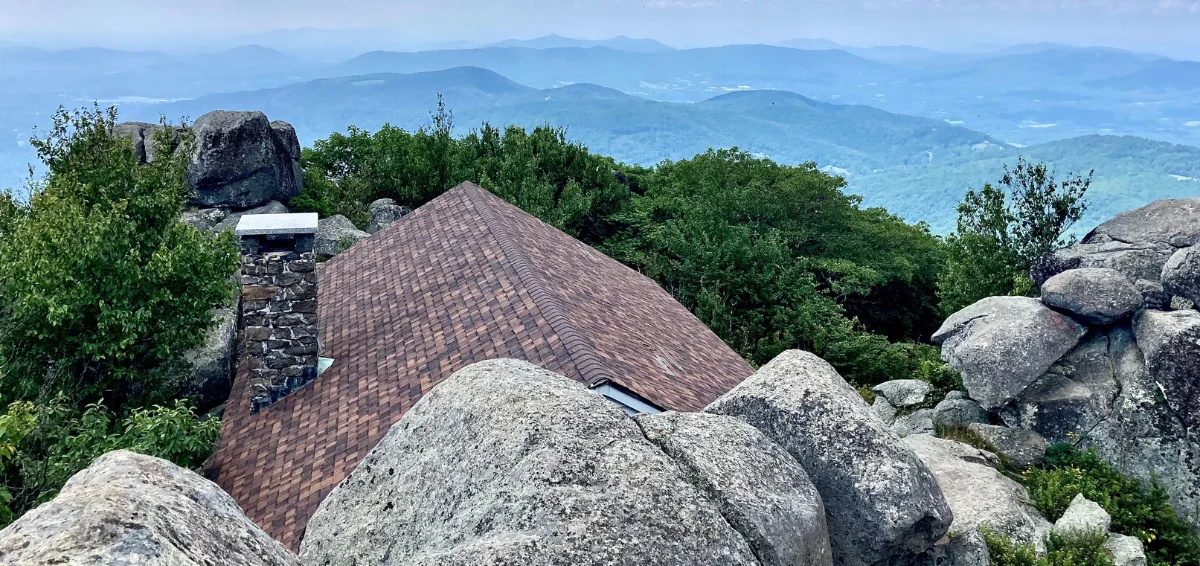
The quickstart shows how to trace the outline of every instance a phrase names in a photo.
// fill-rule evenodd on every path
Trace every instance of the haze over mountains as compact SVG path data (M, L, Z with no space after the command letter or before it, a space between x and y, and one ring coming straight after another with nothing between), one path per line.
M304 144L353 125L372 130L387 122L411 129L427 123L438 93L444 93L461 134L482 123L561 126L592 149L629 163L652 164L661 160L687 158L710 147L737 146L788 164L806 161L847 177L851 190L912 220L929 220L938 231L952 228L952 206L966 189L998 178L1001 164L1021 154L1054 162L1061 171L1096 168L1095 217L1154 198L1200 194L1200 150L1185 146L1200 145L1200 63L1114 49L1041 44L969 53L943 53L910 46L846 48L828 42L803 40L781 46L743 45L679 50L655 41L621 37L600 41L576 40L553 35L478 47L411 52L376 50L330 64L254 45L213 53L176 54L89 49L52 51L0 46L0 186L17 186L32 155L24 141L57 105L119 104L123 119L193 118L211 109L255 109L294 124Z

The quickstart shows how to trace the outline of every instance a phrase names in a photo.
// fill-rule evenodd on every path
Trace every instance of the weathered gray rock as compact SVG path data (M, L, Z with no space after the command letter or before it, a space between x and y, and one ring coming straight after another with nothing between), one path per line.
M357 229L349 219L341 215L337 215L318 220L318 229L315 240L315 252L317 257L325 259L330 258L353 246L357 242L370 236L371 234Z
M1086 328L1065 315L1053 311L1036 299L1025 297L991 297L980 301L952 315L933 336L933 342L942 346L942 359L962 374L964 385L970 396L988 410L997 408L1020 394L1064 354L1071 350L1086 333Z
M295 129L291 124L281 121L271 121L270 125L276 141L282 149L283 154L295 162L301 160L301 147Z
M1200 428L1200 312L1192 310L1167 312L1146 310L1135 319L1135 331L1138 344L1143 351L1150 376L1157 382L1167 403L1187 428Z
M146 153L144 131L148 128L153 128L157 125L143 122L124 122L113 125L112 134L117 137L124 137L129 139L132 145L133 153L141 163L146 163Z
M1143 207L1123 213L1100 225L1084 238L1083 244L1095 243L1118 242L1138 244L1166 244L1177 248L1200 245L1200 197L1157 201Z
M1173 311L1190 310L1196 310L1196 303L1190 300L1180 296L1173 296L1171 302L1168 308Z
M181 216L182 222L204 232L210 232L219 224L228 217L229 213L228 209L214 208L208 208L185 211Z
M197 407L201 411L206 411L224 402L229 396L232 386L239 307L235 304L230 307L215 310L213 314L217 322L209 331L202 346L185 353L185 359L191 366L191 372L183 390L183 395L195 398Z
M1066 311L1091 324L1108 325L1128 317L1143 306L1143 295L1133 282L1116 270L1104 268L1081 268L1067 271L1050 278L1041 286L1041 297L1043 302L1050 307Z
M1143 307L1148 309L1163 310L1168 309L1171 303L1171 297L1166 291L1162 283L1158 281L1153 281L1142 279L1138 279L1134 284L1142 294L1143 302Z
M965 427L972 423L988 423L988 413L976 402L971 400L953 399L951 400L944 400L934 407L932 421L935 428L946 427Z
M193 202L198 205L240 208L256 207L271 200L287 201L299 193L300 188L293 165L294 161L290 154L292 145L298 146L298 141L280 139L279 135L286 134L290 128L273 127L261 112L214 111L201 116L191 125L197 139L188 168L188 180L195 192Z
M991 566L991 560L985 539L977 529L968 531L955 531L951 533L945 553L947 560L942 566Z
M727 521L748 543L761 565L832 565L832 559L824 508L819 494L803 469L789 454L753 427L736 418L703 413L669 413L654 415L639 415L636 420L646 437L660 448L679 465L684 477L715 503Z
M993 425L981 423L973 423L968 425L968 429L977 434L993 446L1001 454L1008 458L1011 463L1020 468L1028 468L1041 465L1044 461L1045 452L1049 444L1042 436L1031 430Z
M970 399L970 398L966 391L957 390L946 393L944 400L963 399Z
M678 464L643 436L641 429L621 409L577 382L517 360L494 360L467 366L432 389L399 420L356 469L324 500L308 524L301 548L303 563L334 566L354 564L442 566L470 566L486 564L653 564L687 566L698 564L757 565L747 541L723 518L720 509L684 478Z
M1147 566L1147 560L1142 543L1138 538L1115 533L1111 533L1102 548L1112 561L1112 566Z
M938 438L928 435L915 435L903 439L904 444L914 451L934 475L954 515L953 531L957 533L977 532L981 528L986 528L1022 543L1040 545L1051 524L1034 508L1028 504L1029 496L1025 488L997 470L999 460L995 455L958 442Z
M873 412L886 424L891 425L896 417L898 411L897 407L893 406L882 396L877 396L871 406Z
M393 199L380 199L371 203L369 210L371 217L367 231L371 234L374 234L412 212L412 210L406 207L397 205Z
M1176 511L1194 525L1200 526L1200 437L1183 425L1174 411L1162 400L1159 385L1147 372L1141 351L1134 340L1132 329L1125 329L1109 333L1110 346L1107 363L1120 385L1118 395L1111 405L1108 416L1090 428L1077 431L1081 445L1096 451L1099 456L1123 474L1148 482L1155 479L1165 488Z
M892 405L898 408L912 407L924 403L934 387L928 382L914 379L905 379L885 382L874 387L873 391L886 399Z
M1077 494L1062 516L1054 523L1053 531L1063 535L1089 533L1108 533L1111 526L1111 516L1098 504L1088 499L1081 494Z
M101 456L89 467L73 476L54 499L36 508L0 532L0 564L20 564L205 566L215 564L235 564L251 566L299 566L296 558L244 516L235 501L219 487L195 473L157 458L118 450Z
M1132 281L1140 279L1156 281L1160 278L1162 267L1176 249L1167 243L1129 243L1112 241L1103 243L1079 244L1052 252L1036 260L1031 268L1031 277L1038 288L1055 275L1069 270L1083 268L1111 268L1123 274Z
M920 409L908 414L894 419L890 426L890 430L899 437L903 438L911 435L922 434L931 434L935 431L934 420L934 411L931 409Z
M999 413L1006 424L1035 431L1051 442L1073 442L1078 435L1085 433L1109 416L1114 398L1119 392L1119 380L1114 374L1114 362L1112 356L1114 335L1122 345L1133 341L1128 327L1121 327L1107 333L1097 333L1053 365L1047 372L1010 404L1001 409Z
M1185 298L1194 304L1200 301L1200 245L1178 250L1165 264L1162 273L1162 282L1165 290L1168 294Z
M783 353L708 407L707 412L736 416L750 423L786 450L804 467L824 500L835 564L850 566L863 566L908 559L925 551L946 534L953 517L937 483L925 465L889 431L860 396L829 364L809 352L790 351Z
M215 234L225 231L234 231L242 216L246 215L263 214L285 214L290 212L287 206L277 201L270 201L264 205L240 212L231 213L209 230Z

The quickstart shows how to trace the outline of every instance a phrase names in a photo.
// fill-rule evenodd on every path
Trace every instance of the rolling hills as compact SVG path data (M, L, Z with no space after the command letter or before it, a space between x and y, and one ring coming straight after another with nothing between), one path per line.
M742 91L723 94L695 104L661 102L633 96L608 88L584 83L549 89L529 88L486 69L469 67L414 74L387 73L318 80L278 88L217 95L163 105L125 105L121 110L127 119L153 119L160 113L195 116L212 109L261 109L274 119L291 121L306 144L353 124L371 131L388 122L411 130L426 125L440 91L455 114L456 133L462 134L486 121L499 125L515 124L530 127L546 124L566 127L569 137L624 162L651 165L663 159L686 159L711 147L737 147L787 164L814 160L821 168L846 177L851 190L864 196L866 205L882 206L911 220L927 220L939 233L953 229L954 205L968 189L999 179L1003 165L1023 156L1048 162L1061 172L1096 170L1092 210L1085 223L1093 224L1114 213L1160 198L1200 194L1200 149L1132 137L1092 135L1025 147L1007 144L985 134L938 120L896 114L865 106L830 104L785 91Z

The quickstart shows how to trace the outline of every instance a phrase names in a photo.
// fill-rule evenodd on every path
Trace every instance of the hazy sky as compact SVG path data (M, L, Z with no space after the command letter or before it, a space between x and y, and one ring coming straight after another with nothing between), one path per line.
M375 29L344 35L368 42L413 43L424 41L469 40L480 43L513 37L527 38L553 32L577 37L598 38L620 34L654 38L681 47L732 43L771 42L792 38L824 38L852 45L909 44L946 48L979 44L1047 41L1142 48L1200 43L1200 0L202 0L0 0L0 41L35 43L107 44L115 46L160 48L165 37L189 45L222 44L236 37L284 28Z

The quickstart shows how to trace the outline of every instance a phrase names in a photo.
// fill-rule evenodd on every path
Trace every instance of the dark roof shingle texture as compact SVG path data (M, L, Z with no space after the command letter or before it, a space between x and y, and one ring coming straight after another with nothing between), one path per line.
M753 369L654 282L477 187L468 183L443 195L320 267L319 320L325 356L336 362L312 384L254 415L249 414L245 374L239 371L209 475L238 501L248 516L284 544L296 550L305 525L325 495L352 470L408 408L446 376L471 363L496 358L520 358L594 386L609 380L668 410L699 410L751 374Z

